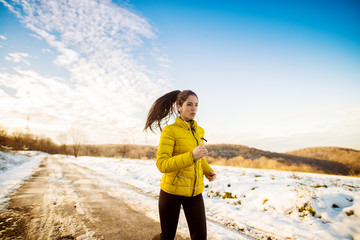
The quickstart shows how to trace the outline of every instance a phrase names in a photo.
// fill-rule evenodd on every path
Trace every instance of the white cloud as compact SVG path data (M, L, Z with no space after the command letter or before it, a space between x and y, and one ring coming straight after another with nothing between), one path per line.
M41 52L45 54L47 53L51 53L52 51L53 50L47 48L45 49L41 49Z
M30 66L30 64L25 58L29 57L29 54L21 52L17 52L15 53L9 53L8 56L5 56L5 60L14 62L15 63L22 63L27 65Z
M4 35L0 35L0 39L3 40L7 40L7 39Z
M129 134L134 137L143 135L139 133L143 126L146 113L154 98L169 88L169 81L160 76L167 76L160 72L153 71L144 65L135 53L139 51L148 51L144 46L146 41L154 41L156 37L150 24L144 19L124 8L119 7L110 1L50 1L24 1L8 4L9 9L19 16L25 25L48 44L50 49L57 54L53 64L68 70L71 76L67 79L44 76L35 71L16 68L16 73L0 73L0 84L17 90L16 98L3 92L0 96L1 107L8 116L8 122L11 123L11 116L18 117L20 113L30 113L32 123L32 128L38 131L44 128L49 128L48 132L64 131L71 127L76 126L88 133L93 142L120 141L124 138L129 138ZM26 56L22 55L17 59L9 54L8 59L14 61L23 61ZM160 58L161 54L157 53L158 58L152 61L165 62Z

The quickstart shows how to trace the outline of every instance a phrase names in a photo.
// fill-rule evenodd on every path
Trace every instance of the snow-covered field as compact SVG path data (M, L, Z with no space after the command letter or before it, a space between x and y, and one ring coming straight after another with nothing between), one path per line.
M206 180L206 187L203 193L207 212L209 237L214 235L218 239L245 239L236 233L241 232L258 239L266 239L270 236L274 239L356 239L360 240L360 178L313 174L287 172L229 167L213 166L217 174L217 180L210 183ZM124 195L130 205L136 209L146 211L147 215L158 221L157 204L161 174L156 168L155 161L147 160L136 160L109 158L83 157L76 158L61 156L56 156L82 167L93 171L86 173L97 177L99 184L108 184L116 182L123 182L128 188L128 194L124 194L124 186L113 186L113 192ZM6 169L0 170L0 199L4 199L19 183L31 175L33 169L38 166L44 154L34 153L29 157L19 157L0 152L1 161L14 162L7 165ZM178 232L187 232L186 223L182 214ZM225 231L225 226L236 231ZM13 161L18 158L23 160Z

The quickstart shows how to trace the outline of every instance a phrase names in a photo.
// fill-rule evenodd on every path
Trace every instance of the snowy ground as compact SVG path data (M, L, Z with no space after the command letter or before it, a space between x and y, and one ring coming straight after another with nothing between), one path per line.
M21 183L32 175L34 171L39 165L43 158L49 154L38 152L18 152L26 155L15 154L13 153L7 153L0 151L0 210L3 208L4 204L7 200L5 197L14 190L19 187Z
M258 239L266 239L270 237L277 239L360 239L360 178L275 171L213 166L217 174L217 181L210 183L206 181L204 196L208 220L209 239L247 239L238 233L244 233L249 236ZM96 176L99 185L112 185L112 194L121 195L126 198L129 205L138 210L145 211L147 215L158 221L157 204L161 174L157 169L154 161L87 157L80 157L76 159L72 157L56 156L67 161L83 167L84 174ZM12 191L25 179L30 176L45 155L33 152L30 157L20 157L0 152L0 161L7 162L6 167L0 171L0 199L4 200L6 196ZM179 226L179 232L187 233L186 223L182 214ZM119 186L116 182L121 182L126 185Z

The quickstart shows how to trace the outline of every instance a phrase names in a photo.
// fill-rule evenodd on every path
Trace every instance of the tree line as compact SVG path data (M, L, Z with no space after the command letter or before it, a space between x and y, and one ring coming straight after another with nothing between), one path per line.
M97 145L87 144L87 136L82 132L73 128L66 132L60 134L57 138L59 144L55 143L52 139L42 135L37 135L27 131L17 130L13 132L9 132L7 128L0 126L0 151L23 150L29 150L46 152L50 154L55 154L72 155L76 157L81 156L112 157L132 158L141 159L156 159L157 147L145 145L121 144L109 144Z
M22 131L23 130L17 130L11 133L9 133L8 129L4 127L0 126L0 147L2 151L13 150L28 150L28 149L47 152L51 154L58 153L59 151L59 146L54 143L51 139L43 135L35 135L31 133Z

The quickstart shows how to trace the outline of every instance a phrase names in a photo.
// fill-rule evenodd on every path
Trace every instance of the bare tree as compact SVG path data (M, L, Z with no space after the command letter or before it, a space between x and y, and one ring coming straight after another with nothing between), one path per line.
M7 145L8 139L8 132L6 128L1 126L0 127L0 145L5 147Z
M130 151L130 147L128 143L128 140L124 140L123 143L124 144L119 145L118 150L119 153L122 158L126 157Z
M21 131L22 130L19 130L19 129L12 133L12 135L14 143L14 149L17 150L23 150L24 146L24 135L23 131Z
M37 139L38 145L38 150L45 152L49 152L50 144L51 140L44 135L40 135L40 137L39 135Z
M23 145L23 149L26 150L35 150L35 149L40 150L38 149L36 148L39 143L38 142L39 138L38 137L34 135L29 132L24 132L22 137ZM44 151L44 149L42 149L39 151Z
M145 155L146 159L156 159L157 149L151 146L146 146L145 149Z
M76 157L78 157L80 153L80 151L83 145L86 144L87 140L86 134L81 131L77 129L73 128L71 128L68 132L72 140L72 145L75 158Z
M57 139L60 144L61 149L64 154L67 155L67 147L68 137L66 133L61 133L63 134L58 135Z

